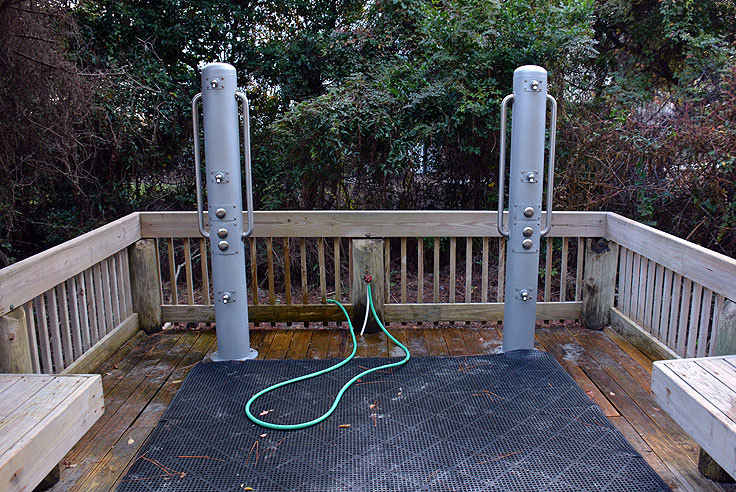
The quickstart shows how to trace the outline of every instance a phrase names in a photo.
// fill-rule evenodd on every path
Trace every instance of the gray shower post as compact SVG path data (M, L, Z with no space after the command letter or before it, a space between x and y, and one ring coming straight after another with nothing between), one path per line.
M198 223L201 235L210 239L213 290L214 294L217 344L217 350L211 358L216 361L253 359L258 353L250 347L244 240L253 232L253 212L250 158L248 101L244 94L237 92L237 80L235 68L225 63L213 63L205 66L202 71L202 92L192 100L192 112L194 133ZM205 230L201 191L201 168L200 164L198 103L201 98L203 109L204 138L209 231ZM242 200L239 127L238 120L238 99L243 103L244 118L243 131L244 145L247 209L247 228L245 232Z
M504 351L533 348L536 308L539 260L541 239L549 233L551 222L551 212L554 166L554 144L556 109L556 102L547 92L547 73L544 68L529 65L516 68L513 78L513 94L506 97L502 104L498 225L499 233L508 238L507 245L503 340ZM509 178L508 232L503 227L505 164L506 109L513 99ZM544 169L546 105L549 100L552 108L550 128L550 147L547 182L546 221L542 227L542 208Z

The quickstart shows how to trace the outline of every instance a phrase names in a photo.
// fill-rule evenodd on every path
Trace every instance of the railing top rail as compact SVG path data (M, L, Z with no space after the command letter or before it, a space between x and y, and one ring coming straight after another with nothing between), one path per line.
M263 211L255 213L255 230L253 237L432 237L501 237L496 228L497 212L485 211ZM141 212L141 237L199 237L196 212ZM604 236L606 231L606 212L580 212L554 211L550 237L595 237Z
M0 270L0 316L21 305L126 247L141 238L139 213L132 213L115 221Z
M635 252L705 287L730 299L736 300L736 259L716 252L614 213L608 213L606 237Z

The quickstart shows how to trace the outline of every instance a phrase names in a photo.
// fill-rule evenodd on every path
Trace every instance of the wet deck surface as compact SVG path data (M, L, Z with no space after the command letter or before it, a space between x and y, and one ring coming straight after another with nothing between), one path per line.
M106 410L104 415L63 460L62 478L52 491L106 491L113 490L168 406L189 370L215 350L214 330L200 331L170 331L131 339L114 358L105 362L97 371L102 374ZM697 470L698 447L657 405L650 391L651 361L613 332L594 332L577 326L540 325L537 329L537 348L551 353L674 491L713 491L736 490L733 486L723 487L702 477ZM469 355L496 352L501 344L501 330L495 327L484 329L462 328L418 328L395 325L389 328L402 343L406 343L413 356ZM252 344L259 352L259 358L321 358L342 357L350 353L350 339L346 330L253 330ZM357 357L372 357L404 354L398 348L391 346L383 335L373 334L359 340Z

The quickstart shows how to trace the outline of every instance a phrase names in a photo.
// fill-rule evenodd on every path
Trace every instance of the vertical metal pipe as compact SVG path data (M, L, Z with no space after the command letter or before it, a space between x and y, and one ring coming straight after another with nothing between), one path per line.
M208 199L209 236L211 241L212 282L214 295L217 343L217 350L211 358L217 361L250 359L256 357L256 351L250 348L245 259L245 245L243 239L243 220L238 113L238 105L236 97L237 83L236 71L231 65L223 63L211 63L202 69L202 92L207 195ZM197 127L195 123L195 142L198 138ZM202 172L197 165L197 173ZM195 163L199 160L195 154Z
M540 246L545 137L545 123L547 95L547 71L539 66L522 66L515 70L513 80L513 107L511 137L511 151L509 177L509 199L507 256L503 336L503 348L506 352L518 349L530 349L534 347L534 335Z

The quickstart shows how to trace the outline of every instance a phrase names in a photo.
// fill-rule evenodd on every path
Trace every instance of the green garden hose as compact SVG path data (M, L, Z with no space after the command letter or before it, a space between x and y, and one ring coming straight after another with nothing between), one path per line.
M405 352L405 357L400 361L383 365L363 371L348 381L339 391L332 405L322 416L306 422L295 424L276 424L263 421L254 416L251 412L251 406L261 396L280 387L322 375L334 370L348 363L356 355L357 342L351 321L346 310L338 301L331 299L327 301L338 305L346 317L348 322L353 345L351 354L344 360L327 368L282 382L273 385L260 391L251 397L247 403L245 411L249 419L259 425L267 428L279 430L294 430L303 429L317 424L328 418L336 409L343 395L351 385L361 378L371 373L384 369L400 366L406 363L410 358L409 350L389 333L377 315L372 301L370 283L367 284L367 296L371 311L379 326L389 338L393 342Z

